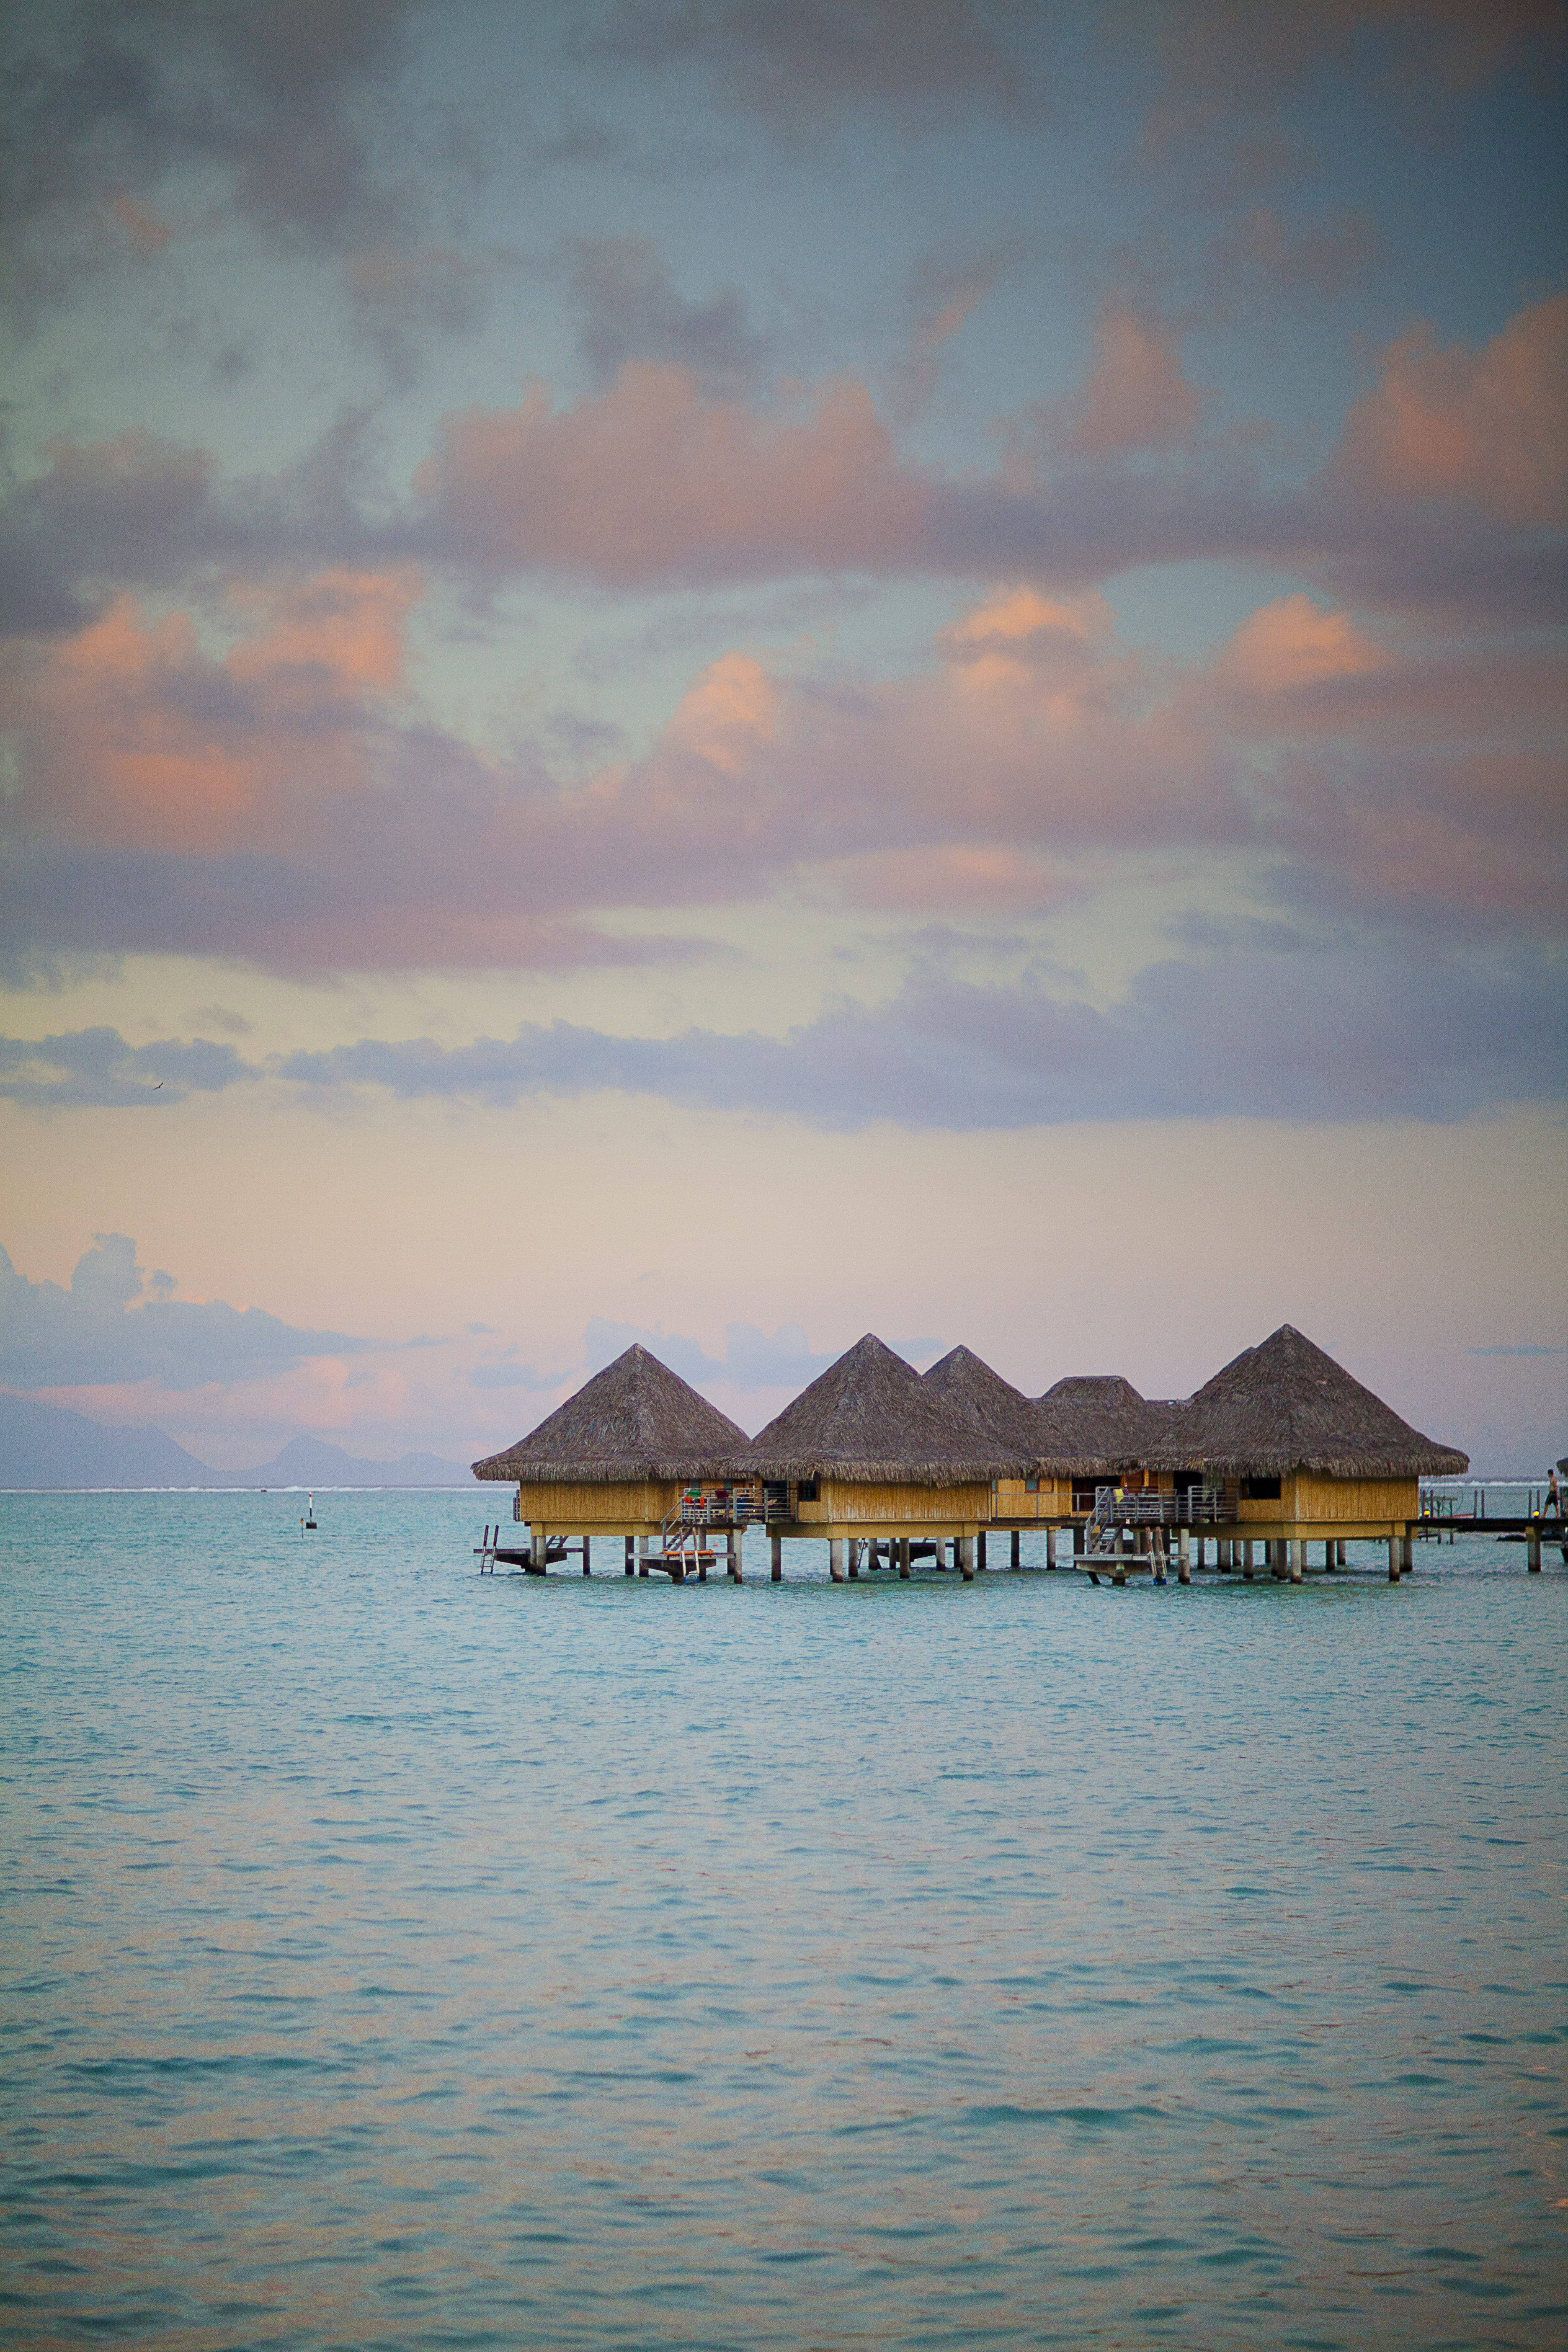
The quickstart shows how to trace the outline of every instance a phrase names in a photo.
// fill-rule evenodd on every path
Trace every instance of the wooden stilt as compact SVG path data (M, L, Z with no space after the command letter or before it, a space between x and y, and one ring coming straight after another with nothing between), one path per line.
M898 1571L900 1580L909 1580L911 1575L910 1554L910 1538L907 1537L897 1539Z
M635 1557L635 1538L628 1536L624 1538L624 1573L626 1578L633 1578L636 1572Z
M1177 1544L1178 1553L1178 1582L1184 1585L1191 1585L1191 1542L1190 1530L1184 1526L1178 1531Z
M1011 1531L1010 1539L1010 1565L1013 1570L1019 1570L1021 1563L1021 1531L1016 1528Z
M647 1579L649 1572L647 1561L649 1539L647 1535L638 1535L636 1539L637 1560L637 1573L640 1578Z
M849 1580L858 1580L859 1571L860 1538L848 1538L846 1545L847 1577Z
M536 1526L531 1529L531 1553L530 1572L538 1575L544 1575L546 1567L547 1549L546 1538L543 1529Z
M837 1583L844 1583L846 1580L844 1561L845 1544L843 1539L838 1538L829 1538L829 1564L831 1580Z
M1391 1531L1387 1540L1388 1562L1388 1580L1391 1584L1397 1584L1400 1580L1400 1539L1396 1531Z
M582 1572L585 1578L591 1575L591 1539L585 1533L581 1539Z
M1289 1580L1299 1583L1304 1580L1304 1570L1305 1539L1299 1538L1288 1538L1287 1547Z
M729 1531L727 1538L728 1573L732 1580L739 1584L743 1581L741 1549L741 1539L739 1531L733 1528Z
M975 1565L980 1570L984 1570L987 1565L987 1542L986 1534L982 1530L975 1538Z
M1527 1572L1533 1574L1542 1573L1542 1541L1540 1522L1536 1520L1531 1522L1526 1532Z
M771 1581L782 1581L782 1536L776 1531L770 1534L771 1563Z
M1047 1526L1045 1536L1046 1552L1046 1566L1048 1570L1054 1570L1057 1565L1056 1549L1057 1528L1053 1526Z
M1415 1564L1414 1552L1414 1536L1407 1524L1403 1532L1401 1562L1402 1573L1406 1574L1413 1572Z
M974 1581L976 1537L964 1536L956 1539L956 1549L960 1571L964 1581Z

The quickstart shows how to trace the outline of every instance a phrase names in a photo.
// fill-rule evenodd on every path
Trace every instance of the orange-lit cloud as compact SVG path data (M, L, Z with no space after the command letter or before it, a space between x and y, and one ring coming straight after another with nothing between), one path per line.
M26 656L16 663L15 709L28 752L24 779L24 806L50 834L88 835L97 844L207 854L273 842L289 810L327 795L363 791L369 779L365 727L374 699L399 682L407 612L421 592L417 572L405 569L384 575L332 572L274 595L253 592L242 604L264 620L263 631L220 657L204 651L188 614L150 617L129 597L117 600L97 623L67 643Z
M629 362L606 393L557 414L547 386L535 383L516 410L466 409L442 421L436 451L415 480L437 539L479 562L557 567L627 583L671 575L719 580L756 576L805 564L823 569L887 563L907 557L919 543L927 495L922 480L901 466L864 384L850 377L824 387L804 417L760 417L741 402L705 396L693 375L681 366Z
M1178 341L1173 329L1156 317L1118 299L1104 305L1096 324L1093 364L1080 390L1041 412L1048 443L1067 455L1085 460L1105 460L1142 451L1168 448L1190 439L1198 420L1201 395L1184 374Z
M1421 326L1385 352L1381 381L1349 414L1337 462L1338 478L1363 494L1402 499L1462 499L1506 523L1544 526L1568 522L1568 296L1559 295L1521 310L1493 340L1477 352L1462 345L1440 349L1430 329Z

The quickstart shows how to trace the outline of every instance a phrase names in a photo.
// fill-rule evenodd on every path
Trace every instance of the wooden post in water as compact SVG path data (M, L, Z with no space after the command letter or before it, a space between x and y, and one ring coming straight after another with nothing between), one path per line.
M984 1570L987 1565L986 1534L982 1530L974 1539L975 1552L975 1564L978 1569Z
M858 1580L861 1543L859 1538L852 1538L846 1540L847 1576L849 1580Z
M910 1538L907 1536L897 1539L898 1573L900 1580L909 1580L911 1574L910 1553Z
M782 1534L773 1530L770 1536L771 1559L771 1581L782 1581Z
M539 1575L545 1573L547 1551L545 1533L541 1526L535 1525L531 1529L531 1572Z
M1532 1519L1526 1535L1527 1570L1529 1573L1540 1573L1542 1570L1542 1549L1541 1528L1539 1519Z
M829 1538L829 1564L831 1580L836 1583L844 1583L846 1580L844 1562L844 1539L840 1538Z
M1184 1585L1191 1585L1191 1538L1189 1528L1183 1527L1178 1529L1177 1542L1178 1555L1178 1582Z
M974 1581L976 1537L963 1536L956 1539L956 1549L961 1574L964 1581Z
M637 1573L640 1578L647 1579L649 1573L647 1559L649 1538L645 1533L636 1538L637 1559Z
M628 1535L624 1538L624 1573L626 1578L633 1578L636 1572L635 1559L635 1538Z
M1402 1573L1412 1573L1415 1566L1414 1550L1414 1536L1407 1524L1402 1538Z
M581 1538L582 1573L585 1578L591 1575L591 1538L584 1533Z
M1021 1531L1016 1528L1011 1531L1010 1543L1010 1565L1013 1570L1017 1570L1021 1564Z
M1305 1540L1298 1537L1288 1539L1287 1546L1289 1580L1300 1584L1304 1580Z
M1388 1580L1391 1584L1397 1584L1400 1580L1400 1538L1397 1532L1391 1530L1387 1541L1388 1563Z
M727 1558L728 1572L731 1580L738 1584L743 1581L741 1551L741 1540L739 1531L731 1528L727 1537Z
M1046 1566L1048 1570L1054 1570L1057 1565L1056 1555L1057 1528L1053 1526L1047 1526L1045 1538L1046 1549Z

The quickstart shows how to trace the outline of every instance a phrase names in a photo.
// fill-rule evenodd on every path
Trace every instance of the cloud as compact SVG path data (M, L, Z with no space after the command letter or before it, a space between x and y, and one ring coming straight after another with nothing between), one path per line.
M364 247L346 257L342 272L350 316L360 333L379 354L391 380L400 389L408 389L416 379L427 346L437 338L444 341L479 330L489 315L493 267L450 248L412 249L390 244Z
M1050 450L1064 457L1096 461L1183 445L1192 438L1200 415L1200 394L1184 375L1177 336L1170 323L1118 298L1104 304L1096 323L1094 358L1090 371L1079 391L1038 411L1040 428Z
M142 1046L130 1046L112 1027L100 1026L33 1040L0 1039L0 1096L34 1108L169 1108L195 1092L214 1093L258 1076L228 1045L166 1040Z
M783 1037L693 1028L668 1038L616 1034L573 1023L525 1024L508 1040L484 1036L453 1048L426 1038L375 1039L271 1055L263 1066L240 1065L231 1047L206 1047L212 1086L269 1080L321 1103L370 1087L401 1101L446 1100L503 1108L533 1099L605 1092L652 1096L693 1109L779 1117L846 1130L883 1119L917 1129L1010 1129L1080 1121L1251 1117L1312 1122L1396 1118L1447 1123L1515 1103L1561 1101L1568 1088L1568 978L1558 957L1526 946L1434 945L1419 925L1379 939L1275 922L1218 927L1193 919L1177 929L1185 952L1144 966L1119 1002L1101 1006L1042 977L984 987L954 978L936 958L880 1006L839 1003ZM61 1088L21 1097L38 1103L123 1105L145 1096L112 1077L100 1087L73 1073L131 1054L113 1032L85 1032L47 1045Z
M15 486L0 509L0 620L16 634L62 635L99 618L117 592L304 578L312 572L443 574L472 592L520 574L563 574L623 592L840 573L1028 581L1049 593L1079 591L1136 568L1211 559L1251 561L1305 575L1339 600L1440 622L1510 625L1562 620L1565 598L1560 550L1542 527L1562 506L1553 474L1562 429L1556 375L1563 305L1534 305L1479 353L1438 352L1421 333L1394 348L1381 385L1352 412L1339 455L1327 470L1295 486L1266 479L1242 438L1195 436L1199 394L1184 380L1169 323L1122 304L1103 313L1090 382L1077 394L1013 419L1000 467L962 476L910 460L858 376L740 397L746 334L737 320L679 310L663 339L709 343L700 366L632 357L606 386L563 408L539 381L515 407L455 409L440 418L407 498L375 478L370 417L346 414L299 463L268 478L224 483L207 456L134 432L102 444L56 444L44 472ZM894 395L909 406L909 368L894 372ZM669 289L642 289L657 310Z
M1465 1351L1468 1355L1481 1357L1508 1357L1532 1358L1568 1355L1568 1347L1531 1343L1520 1343L1512 1345L1490 1346L1468 1346Z
M1146 853L1249 856L1258 879L1291 904L1352 908L1375 926L1407 911L1505 936L1554 923L1558 900L1541 880L1558 853L1552 778L1568 695L1550 648L1443 643L1426 650L1297 592L1258 608L1212 661L1180 671L1120 645L1104 599L1003 585L938 634L933 662L890 679L778 676L752 652L731 649L697 674L648 750L561 783L535 753L485 754L433 721L410 691L405 635L424 574L408 564L379 571L342 568L226 599L237 634L221 654L204 646L190 615L119 602L74 638L16 648L7 677L19 766L3 813L0 910L13 978L25 979L62 954L144 951L237 955L287 971L638 964L708 952L701 939L598 928L608 912L756 900L795 875L879 908L1015 913L1105 887L1116 860ZM134 1078L105 1068L77 1076L100 1087Z
M134 1241L121 1234L95 1234L94 1245L78 1263L68 1289L48 1281L36 1283L17 1272L6 1253L0 1248L0 1382L22 1390L88 1387L154 1381L165 1389L186 1390L212 1381L256 1379L292 1370L308 1358L363 1352L381 1343L340 1334L296 1328L257 1307L238 1309L218 1301L182 1301L168 1295L177 1286L166 1273L146 1278L136 1264Z
M1429 327L1419 327L1392 345L1384 355L1381 381L1349 412L1333 471L1335 478L1356 495L1388 499L1464 499L1501 522L1540 529L1568 524L1568 295L1558 295L1521 310L1492 341L1477 352L1461 345L1440 350Z
M688 368L640 360L628 362L608 391L557 413L547 386L536 382L516 410L464 409L440 420L435 452L415 478L431 548L481 568L560 570L625 586L679 580L712 583L769 577L790 572L907 565L919 547L928 491L921 478L900 466L866 387L852 377L822 387L809 408L761 415L739 401L706 396Z
M1079 1121L1242 1116L1309 1121L1402 1117L1442 1123L1512 1102L1562 1098L1568 991L1558 965L1540 956L1419 952L1342 940L1323 945L1248 946L1146 966L1120 1003L1105 1009L1032 985L984 988L919 972L883 1007L837 1006L782 1039L695 1029L667 1039L616 1036L571 1024L524 1024L510 1041L484 1038L460 1048L371 1040L281 1059L278 1075L313 1092L381 1086L404 1101L429 1097L507 1106L531 1097L602 1090L652 1094L694 1108L768 1113L848 1129L882 1118L912 1128L1003 1129Z
M1039 9L1015 0L619 0L606 21L581 44L591 52L643 69L693 62L711 71L725 100L761 119L778 134L795 135L842 112L881 112L907 131L929 128L978 112L1022 120L1039 103L1026 37L1038 26Z
M732 393L757 380L770 354L770 341L751 324L744 298L733 288L698 301L678 291L653 242L641 236L623 236L578 239L571 248L570 285L582 314L577 347L597 383L609 383L630 359L666 363L684 369L709 393Z
M3 190L12 230L5 291L14 312L27 324L116 255L107 224L146 249L165 241L152 200L173 174L214 175L226 203L259 237L286 248L383 244L403 222L403 175L384 173L373 154L357 105L368 88L385 89L400 60L406 8L397 0L338 0L334 6L277 5L273 0L237 0L219 9L191 0L117 0L117 5L45 12L9 79Z

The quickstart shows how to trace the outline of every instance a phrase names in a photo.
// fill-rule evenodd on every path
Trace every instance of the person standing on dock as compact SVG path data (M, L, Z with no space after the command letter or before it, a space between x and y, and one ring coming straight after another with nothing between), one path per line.
M1563 1515L1558 1470L1554 1466L1549 1470L1547 1490L1541 1514L1542 1517L1555 1517L1561 1522Z

